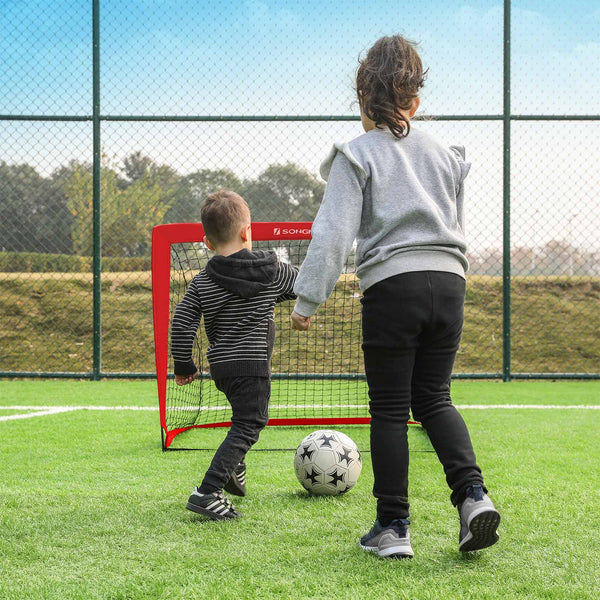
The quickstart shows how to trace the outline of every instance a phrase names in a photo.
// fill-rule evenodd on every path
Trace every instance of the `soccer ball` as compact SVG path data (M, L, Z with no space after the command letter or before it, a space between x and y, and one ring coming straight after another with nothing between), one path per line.
M308 491L317 495L337 495L347 492L356 484L362 468L362 461L360 453L355 443L346 435L338 431L330 430L317 430L305 437L297 448L294 460L295 473L302 486Z

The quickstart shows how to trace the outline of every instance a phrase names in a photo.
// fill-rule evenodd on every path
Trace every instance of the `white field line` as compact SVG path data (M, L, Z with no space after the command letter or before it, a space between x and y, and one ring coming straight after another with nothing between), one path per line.
M90 405L50 406L12 405L10 406L0 406L0 411L5 410L35 411L3 416L0 416L0 421L5 421L51 415L60 413L85 410L92 411L157 411L159 407L139 406L98 406ZM514 404L498 404L492 405L460 404L455 406L461 410L600 410L600 405L552 405ZM366 409L368 405L360 404L334 405L271 405L270 409L274 411L288 409L302 409L343 408ZM228 411L232 409L229 405L207 407L168 407L167 411L171 412L184 411L192 412L205 411Z
M112 410L152 411L158 410L158 407L152 406L147 407L141 406L112 406L90 405L58 405L54 406L44 405L9 405L7 406L0 406L0 410L24 410L24 411L41 409L48 410L68 411L79 410L97 410L101 411Z
M77 409L73 407L46 407L45 406L46 410L10 415L0 416L0 421L5 421L29 418L34 417L51 415L66 412L70 412ZM20 407L0 407L0 409L20 410ZM42 408L40 407L32 407L35 408Z
M541 405L513 404L503 404L501 405L455 405L459 410L470 409L482 410L489 409L513 409L518 410L525 409L554 410L566 410L570 409L585 410L600 410L600 405Z

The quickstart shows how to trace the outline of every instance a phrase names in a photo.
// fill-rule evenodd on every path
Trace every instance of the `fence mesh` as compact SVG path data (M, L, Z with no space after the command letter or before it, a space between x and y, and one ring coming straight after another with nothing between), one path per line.
M568 14L555 15L551 6L511 3L511 30L503 30L505 8L484 2L370 2L368 19L364 19L364 2L229 2L191 4L172 1L122 3L115 0L51 3L33 0L26 3L4 3L0 8L1 93L0 98L0 374L76 374L93 377L150 374L154 371L151 316L150 231L155 224L198 220L202 197L220 186L236 190L249 201L254 220L313 220L325 188L317 169L334 141L350 140L362 132L352 86L357 56L382 35L399 32L420 43L421 56L430 73L422 94L423 120L415 123L448 144L464 144L473 167L467 180L466 221L470 264L464 337L454 371L461 376L538 374L599 377L600 269L599 151L600 59L598 44L600 22L589 1L576 0ZM94 110L93 13L99 15L99 96ZM94 278L94 197L97 203L96 227L100 226L101 274ZM510 36L512 78L503 77L504 39ZM503 259L511 259L510 302L503 290ZM510 82L512 113L503 114L505 91ZM510 158L510 187L503 181L505 155ZM503 118L510 118L510 141L504 137ZM503 331L504 316L510 315L510 331ZM510 256L503 256L509 238ZM95 156L100 176L94 177Z

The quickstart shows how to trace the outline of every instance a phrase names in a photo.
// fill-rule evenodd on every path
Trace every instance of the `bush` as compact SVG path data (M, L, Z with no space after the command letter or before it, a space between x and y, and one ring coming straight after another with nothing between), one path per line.
M126 272L147 271L151 270L151 257L102 257L102 272Z
M50 254L19 252L0 252L0 272L19 272L32 273L55 272L91 272L93 265L93 257L61 254ZM107 272L124 272L149 271L151 267L151 257L102 257L102 271Z

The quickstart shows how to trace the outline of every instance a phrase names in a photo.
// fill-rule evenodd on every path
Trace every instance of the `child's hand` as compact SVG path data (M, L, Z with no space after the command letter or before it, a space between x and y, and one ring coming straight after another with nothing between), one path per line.
M309 329L310 325L310 317L305 317L293 311L290 316L291 326L292 329L300 331L305 331Z
M196 379L198 375L198 371L197 370L194 374L184 375L175 375L175 380L177 385L182 386L190 383L195 379Z

